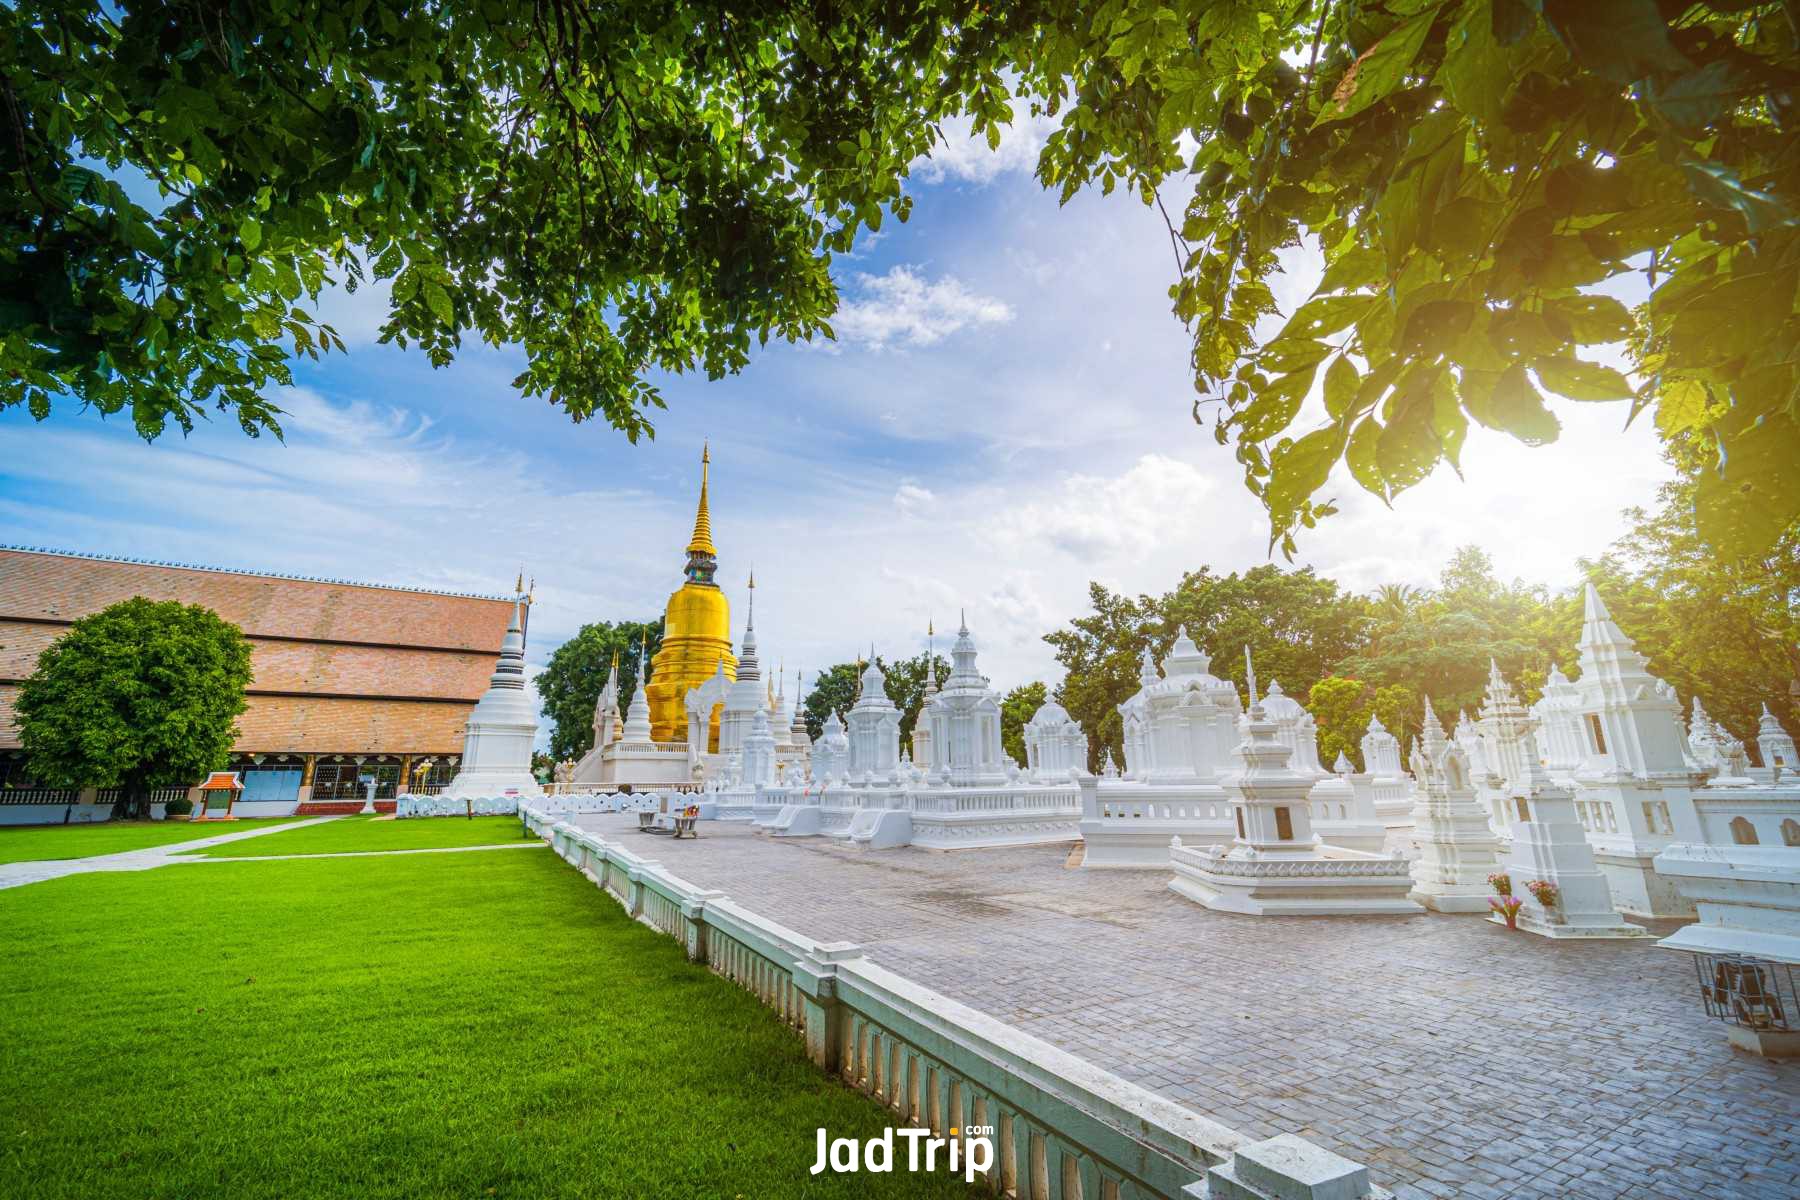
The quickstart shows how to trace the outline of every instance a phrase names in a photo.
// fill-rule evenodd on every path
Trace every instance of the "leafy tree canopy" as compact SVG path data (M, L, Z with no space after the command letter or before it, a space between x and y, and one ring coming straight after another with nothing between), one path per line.
M867 659L852 663L840 663L820 673L802 705L810 736L816 740L821 734L826 717L833 710L846 715L859 694L861 672L867 667ZM927 671L927 655L922 653L911 658L890 662L877 655L875 661L886 677L885 689L889 699L901 710L900 737L903 750L908 744L922 705ZM949 675L950 663L941 655L935 655L936 675L940 683Z
M1800 343L1800 158L1793 154L1800 15L1776 0L1149 0L722 8L688 3L588 6L571 0L190 5L32 0L2 8L11 136L0 138L0 401L44 415L60 396L131 417L145 437L220 406L252 433L279 428L265 385L288 381L287 355L343 346L304 306L331 279L392 281L386 337L448 363L467 336L524 347L520 390L641 436L662 401L646 377L653 370L737 371L757 341L831 334L831 256L910 207L904 178L949 116L967 113L993 143L1015 97L1062 122L1040 154L1038 177L1066 199L1091 183L1175 206L1173 311L1191 328L1196 410L1235 451L1283 549L1335 506L1320 494L1335 463L1386 500L1461 456L1471 422L1542 444L1560 428L1549 397L1652 408L1659 431L1702 438L1712 453L1693 483L1700 536L1733 552L1766 550L1800 512L1800 486L1785 466L1800 457L1800 360L1766 350ZM1269 284L1280 252L1308 241L1327 264L1314 296L1282 315ZM1632 311L1612 293L1638 273L1649 300ZM139 204L124 184L137 176L158 200ZM1324 419L1302 415L1317 387ZM1610 345L1638 382L1604 361Z
M21 741L33 774L50 786L120 788L124 791L114 814L129 819L149 816L148 791L159 787L190 786L227 764L251 675L251 647L238 628L202 606L135 597L77 621L40 656L35 672L20 686L16 706Z
M1092 612L1045 636L1067 673L1057 698L1090 736L1090 758L1097 764L1108 747L1120 762L1123 732L1116 708L1138 690L1140 655L1147 645L1160 663L1182 628L1213 656L1212 672L1219 677L1245 684L1244 650L1251 649L1261 683L1280 680L1292 695L1303 696L1312 683L1331 673L1346 651L1363 643L1368 622L1365 602L1309 569L1290 570L1266 563L1241 574L1217 575L1208 566L1185 574L1176 588L1162 597L1115 595L1099 584L1090 584Z
M627 707L636 687L640 645L646 646L646 657L653 657L659 648L664 630L661 617L649 622L599 622L587 624L555 650L534 683L542 700L542 710L552 723L550 752L553 762L580 757L594 746L593 722L597 703L616 658L620 677L620 709Z
M1010 689L1003 699L1001 705L1001 725L1002 749L1021 766L1027 765L1027 756L1023 739L1023 727L1048 700L1047 686L1039 680Z

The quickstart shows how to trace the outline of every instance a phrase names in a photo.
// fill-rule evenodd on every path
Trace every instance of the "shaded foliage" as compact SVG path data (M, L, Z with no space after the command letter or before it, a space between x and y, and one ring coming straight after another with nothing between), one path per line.
M1793 154L1800 18L1781 0L1263 0L1168 5L1142 0L799 6L504 4L120 4L30 0L1 8L10 132L0 143L0 403L44 417L59 397L130 416L146 438L219 406L251 432L280 431L266 385L290 382L289 357L343 346L305 307L330 280L391 284L385 340L419 344L441 366L471 337L524 348L519 390L642 436L661 403L655 371L736 372L767 339L831 336L831 257L911 208L904 181L947 117L966 113L994 146L1015 100L1061 122L1039 154L1038 179L1061 196L1121 186L1164 212L1174 259L1173 311L1191 330L1196 413L1236 455L1283 548L1336 507L1322 491L1340 461L1361 486L1389 501L1445 462L1458 465L1471 423L1541 445L1561 428L1550 397L1652 408L1659 432L1704 440L1709 463L1692 481L1700 534L1728 554L1767 552L1800 512L1799 358L1762 351L1800 343L1800 157ZM1269 282L1283 250L1317 245L1326 267L1313 296L1284 315ZM1649 300L1633 312L1608 292L1621 277L1642 272ZM1640 383L1603 362L1602 347L1618 347ZM147 208L120 181L135 177L159 194Z

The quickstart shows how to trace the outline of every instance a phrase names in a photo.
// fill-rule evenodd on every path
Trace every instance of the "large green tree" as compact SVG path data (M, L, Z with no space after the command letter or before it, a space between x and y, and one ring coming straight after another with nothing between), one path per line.
M151 789L192 785L227 764L251 675L251 647L238 628L204 607L136 597L77 621L40 656L34 673L21 684L15 706L20 738L33 775L51 786L121 788L113 816L125 819L148 818Z
M62 397L130 417L147 437L219 405L251 432L279 428L265 385L288 381L288 355L342 345L302 304L332 279L392 281L387 337L449 362L466 336L524 347L519 389L640 436L661 399L646 377L659 370L737 371L756 342L831 333L831 256L910 207L905 176L949 116L967 112L994 143L1015 99L1061 120L1039 157L1038 177L1061 195L1121 185L1166 213L1174 270L1173 311L1191 330L1196 415L1231 444L1283 547L1336 506L1321 493L1335 464L1387 500L1462 454L1471 422L1539 444L1559 433L1552 397L1655 407L1659 429L1701 436L1714 451L1694 487L1701 535L1732 553L1767 549L1800 511L1799 359L1766 350L1800 343L1800 158L1793 154L1800 13L1782 0L1067 0L809 6L396 0L253 2L26 0L0 9L9 135L0 139L0 401L44 415ZM1305 241L1326 265L1313 297L1280 314L1270 284L1280 254ZM1634 312L1611 294L1636 274L1649 298Z
M1572 667L1575 629L1567 617L1579 613L1579 593L1573 589L1555 596L1544 586L1498 580L1488 555L1475 546L1460 547L1442 572L1437 589L1413 591L1402 605L1377 603L1367 645L1343 658L1345 671L1375 687L1405 685L1417 696L1429 697L1447 728L1459 710L1475 711L1484 696L1492 659L1510 681L1526 680L1525 699L1534 700L1552 661ZM1417 732L1419 714L1410 719L1409 731ZM1401 737L1403 731L1390 725L1390 731Z
M810 736L816 740L830 711L846 714L860 691L860 673L867 667L867 659L853 663L840 663L820 673L802 705ZM927 655L923 653L909 658L889 662L878 655L875 660L886 676L885 690L889 698L901 711L900 737L903 748L908 744L922 706L927 672ZM947 677L951 664L941 655L935 655L936 675L940 683Z
M1368 622L1366 603L1308 568L1291 570L1265 563L1246 572L1218 575L1208 566L1185 574L1175 589L1161 597L1116 595L1097 583L1089 585L1092 612L1045 636L1067 672L1057 698L1088 733L1093 764L1110 748L1116 762L1122 754L1122 728L1116 709L1139 688L1140 655L1147 645L1160 663L1182 628L1212 656L1212 673L1245 685L1245 648L1253 654L1261 683L1279 680L1295 697L1303 697L1314 682L1331 673L1344 656L1362 644Z
M554 651L535 681L545 715L552 723L549 751L555 761L579 757L592 748L595 707L616 659L620 677L620 708L627 707L637 684L639 647L645 647L646 657L653 657L660 647L664 624L660 617L650 622L596 622L585 625Z
M1010 689L1001 702L1001 733L1003 750L1022 767L1027 764L1027 756L1023 736L1023 727L1048 700L1047 686L1039 680Z

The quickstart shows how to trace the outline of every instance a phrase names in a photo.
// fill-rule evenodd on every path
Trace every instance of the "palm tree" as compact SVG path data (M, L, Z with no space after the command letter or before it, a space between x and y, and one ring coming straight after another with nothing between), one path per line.
M1424 590L1410 585L1389 583L1380 585L1370 597L1376 615L1384 621L1397 622L1404 620L1416 605L1424 599L1426 594Z

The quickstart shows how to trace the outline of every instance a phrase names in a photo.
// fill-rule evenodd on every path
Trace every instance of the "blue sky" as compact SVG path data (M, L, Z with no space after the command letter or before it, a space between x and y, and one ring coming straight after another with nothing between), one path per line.
M1166 591L1186 568L1244 569L1266 560L1266 524L1230 453L1191 421L1185 334L1166 308L1173 263L1160 218L1131 197L1084 195L1062 208L1029 177L1042 128L1023 121L996 153L956 137L915 174L915 212L833 267L844 295L837 345L771 346L736 378L668 377L656 440L633 446L603 424L581 424L509 387L523 356L471 345L449 369L433 370L422 355L373 344L385 294L333 295L322 306L351 349L296 368L298 388L278 394L288 439L246 439L228 419L145 445L128 425L65 407L40 425L16 409L0 415L0 542L458 590L504 592L521 568L539 584L530 657L536 664L585 621L651 617L678 583L704 439L712 441L714 530L738 625L747 571L757 569L759 640L766 658L812 671L868 648L896 656L922 649L927 619L946 629L964 607L996 687L1059 675L1041 634L1082 611L1090 578L1127 591ZM1306 538L1299 557L1355 587L1431 581L1456 545L1483 544L1504 574L1569 587L1576 557L1601 552L1622 529L1621 508L1649 502L1665 475L1646 420L1622 435L1623 406L1562 404L1563 440L1539 451L1476 430L1464 452L1465 480L1444 469L1387 509L1342 477L1332 483L1345 511ZM1290 306L1310 291L1317 269L1298 252L1275 290Z

